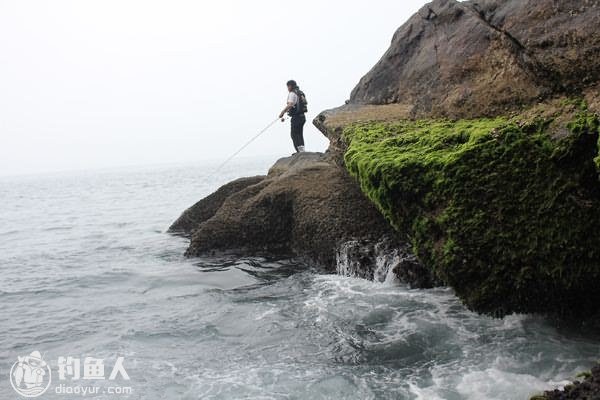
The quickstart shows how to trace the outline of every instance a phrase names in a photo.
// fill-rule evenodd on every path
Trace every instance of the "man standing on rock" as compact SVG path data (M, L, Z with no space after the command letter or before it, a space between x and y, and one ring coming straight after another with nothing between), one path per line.
M297 152L305 152L303 133L303 127L306 121L305 113L307 112L307 103L305 95L299 88L297 84L294 80L289 80L287 83L288 92L287 105L281 112L279 116L283 122L286 111L291 118L291 136L294 147Z

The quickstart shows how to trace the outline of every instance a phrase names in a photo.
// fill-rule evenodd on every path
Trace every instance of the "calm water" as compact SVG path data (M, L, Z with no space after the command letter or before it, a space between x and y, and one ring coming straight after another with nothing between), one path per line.
M541 318L514 316L499 320L479 316L464 309L448 289L416 290L332 275L323 275L309 266L283 261L256 259L187 259L182 256L188 241L164 233L170 224L187 207L233 177L264 173L273 160L253 161L235 163L216 179L207 179L211 166L177 166L0 179L0 399L18 398L9 381L9 372L16 359L38 349L52 369L52 385L41 398L82 398L81 394L56 394L55 385L97 385L101 391L90 398L175 399L526 399L532 392L556 386L600 358L600 337L559 330ZM111 381L58 380L58 357L84 357L103 358L107 377L119 355L131 380L125 381L122 375ZM101 393L110 385L129 386L133 392L129 395Z

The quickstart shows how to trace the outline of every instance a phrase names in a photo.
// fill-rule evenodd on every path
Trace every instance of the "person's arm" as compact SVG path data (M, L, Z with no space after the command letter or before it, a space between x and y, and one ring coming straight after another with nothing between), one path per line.
M287 102L287 106L282 110L279 116L282 120L283 122L283 116L290 110L295 106L298 100L297 96L294 92L290 92L288 96Z
M279 118L282 118L283 120L283 117L290 109L294 107L294 104L292 102L288 102L286 107L282 110L279 116Z

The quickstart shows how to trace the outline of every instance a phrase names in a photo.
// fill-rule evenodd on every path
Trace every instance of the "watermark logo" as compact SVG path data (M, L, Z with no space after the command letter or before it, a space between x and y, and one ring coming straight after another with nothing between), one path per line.
M58 358L58 368L59 380L63 381L70 377L71 380L77 380L82 379L87 380L94 379L105 380L105 374L104 359L89 357L84 357L83 368L83 377L81 374L81 360L70 356L66 357L62 356ZM131 380L123 365L124 357L118 357L108 378L110 380L114 380L119 376L125 380Z
M18 356L17 361L13 365L10 372L10 381L13 388L21 396L30 398L37 397L46 392L50 385L51 381L51 371L49 365L43 359L39 351L31 351L29 356Z
M105 360L101 358L89 357L80 358L71 356L59 356L55 363L58 375L55 385L51 388L52 374L50 364L45 361L39 351L35 350L29 355L23 357L19 356L10 371L10 381L13 388L18 394L24 397L37 397L47 392L62 395L84 396L101 394L116 395L130 395L134 391L130 386L114 385L120 381L130 382L130 377L124 366L124 357L117 357L113 364L105 370Z

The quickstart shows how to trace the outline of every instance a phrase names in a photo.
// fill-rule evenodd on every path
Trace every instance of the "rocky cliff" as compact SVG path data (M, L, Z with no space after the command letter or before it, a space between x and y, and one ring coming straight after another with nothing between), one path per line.
M598 130L600 59L600 0L495 0L473 1L436 0L424 7L396 31L389 49L353 91L348 104L322 113L313 122L331 140L328 154L303 154L280 160L265 177L249 178L230 183L186 211L172 227L190 236L189 256L218 250L306 257L330 269L368 278L378 277L377 266L385 263L396 276L417 286L449 285L472 310L498 315L514 312L551 313L578 319L598 313L600 268L600 236L596 234L600 216L600 183L598 179Z
M599 120L581 106L560 102L552 112L548 104L516 116L473 119L401 121L384 123L368 122L348 126L343 133L349 148L345 155L346 166L357 179L363 190L397 231L408 233L413 248L420 260L432 269L441 281L451 286L470 309L499 316L515 312L553 312L564 316L589 315L597 311L600 298L596 283L600 281L600 235L596 234L600 221L600 187L596 163Z
M600 78L600 2L596 0L491 0L460 2L453 0L437 0L424 7L395 32L389 49L352 92L350 103L355 104L403 104L411 117L478 117L499 115L561 94L579 95Z
M347 104L321 113L313 122L331 141L327 154L301 154L278 161L266 176L233 181L186 211L170 229L190 236L189 256L229 250L251 254L266 253L307 258L339 273L380 280L395 278L419 287L448 284L472 310L499 316L514 312L550 314L581 323L599 325L600 283L600 190L598 149L600 100L600 0L488 0L474 1L436 0L421 9L395 32L389 50L355 87ZM598 390L597 367L586 381L538 398L591 398Z
M300 153L290 157L281 159L271 168L266 176L239 179L228 184L186 210L170 228L170 232L176 232L189 236L191 242L186 254L192 256L218 252L232 252L240 254L262 254L301 258L334 272L340 259L345 261L339 268L371 280L377 275L378 263L387 263L385 270L393 270L406 281L422 286L429 286L433 284L432 274L412 257L400 235L392 229L375 207L361 192L359 187L343 167L335 163L329 155L318 153Z

